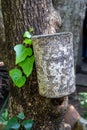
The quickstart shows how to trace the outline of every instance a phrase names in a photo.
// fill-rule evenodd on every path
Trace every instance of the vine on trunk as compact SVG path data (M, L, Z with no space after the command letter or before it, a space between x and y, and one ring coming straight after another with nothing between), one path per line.
M22 128L24 130L31 130L33 123L34 123L33 120L29 119L25 119L25 116L23 112L22 112L15 116L10 118L8 116L8 111L6 108L5 112L3 112L0 118L0 126L2 124L2 128L0 127L1 129L0 130L20 130Z
M17 86L18 88L22 88L20 87L24 86L25 82L26 82L26 78L30 76L32 72L33 68L34 60L34 56L32 48L32 41L33 43L31 36L31 34L29 33L33 32L33 28L30 28L30 30L25 32L23 36L24 37L23 44L18 44L14 46L14 51L16 52L15 65L16 65L15 68L11 69L9 72L9 74L12 80L16 87Z

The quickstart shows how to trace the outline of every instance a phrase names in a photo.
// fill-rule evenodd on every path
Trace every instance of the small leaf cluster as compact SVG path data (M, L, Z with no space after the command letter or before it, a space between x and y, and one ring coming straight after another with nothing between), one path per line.
M87 93L86 92L82 92L78 95L80 95L80 102L81 106L85 108L86 110L87 108ZM84 113L84 118L86 118L87 120L87 111L85 112Z
M8 119L8 110L6 108L5 111L1 114L0 119L0 124L7 125Z
M17 115L17 116L10 118L5 126L6 127L2 130L20 130L18 129L22 128L26 130L31 130L33 123L33 121L29 119L27 120L26 121L25 116L23 112L22 112Z
M30 31L26 31L23 36L24 37L23 44L18 44L14 46L14 50L16 54L15 63L16 67L10 70L9 73L10 76L12 80L15 85L16 86L20 88L20 87L24 86L25 82L26 82L26 78L30 76L32 72L33 68L34 60L34 56L32 48L32 43L33 43L30 32L34 31L33 30L31 27Z

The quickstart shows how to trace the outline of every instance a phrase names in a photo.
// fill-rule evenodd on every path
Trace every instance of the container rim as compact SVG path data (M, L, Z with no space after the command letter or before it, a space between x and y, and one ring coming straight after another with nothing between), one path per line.
M69 35L73 36L72 32L58 32L60 33L48 34L35 35L32 36L33 39L40 38L48 37L61 35Z

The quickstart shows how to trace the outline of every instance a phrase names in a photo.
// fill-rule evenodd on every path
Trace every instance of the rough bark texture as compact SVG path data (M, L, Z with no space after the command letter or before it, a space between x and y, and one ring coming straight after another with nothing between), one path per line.
M61 20L59 16L56 12L52 6L52 4L51 0L43 1L45 0L39 1L31 1L23 0L25 1L20 0L12 1L7 1L3 0L2 3L2 7L4 19L5 30L6 36L6 42L8 42L8 44L4 46L7 48L13 50L12 48L13 48L12 44L15 45L17 43L22 42L22 38L24 31L29 29L29 27L34 27L35 34L52 33L54 33L56 28L58 28L59 25L60 27L61 21ZM8 56L5 58L9 61L14 59L14 55L11 57L10 58L7 52L5 56Z
M81 37L80 37L82 34L82 25L85 13L85 6L86 0L65 0L67 1L63 0L52 0L55 8L58 9L58 13L60 11L63 22L62 26L62 30L60 28L60 31L68 31L72 32L74 36L74 51L75 65L77 61L78 65L82 64L81 63L82 49L81 39L80 41ZM1 53L1 49L2 49L3 53L4 55L5 53L4 48L5 44L3 44L4 39L3 35L4 36L3 24L3 20L1 10L1 6L0 9L0 35L1 33L0 38L0 42L1 40L0 44L1 44L3 48L2 48L1 47L0 50ZM79 51L78 53L78 49L79 47Z
M5 37L4 28L3 19L1 7L1 0L0 1L0 46L1 46L3 47L0 47L0 51L1 52L2 51L4 51L4 44L3 44L5 41ZM0 52L0 58L1 61L2 58L2 54ZM4 54L5 53L3 53L3 54Z
M81 41L82 25L85 13L85 0L53 0L56 7L60 13L62 20L62 26L60 30L61 31L68 31L73 33L73 38L74 44L73 42L74 46L74 51L75 65L76 65L78 54L78 49L80 45L81 47ZM80 56L79 58L81 58L81 54ZM81 51L79 52L81 53Z
M13 46L18 43L22 43L22 38L24 31L29 29L29 27L33 27L35 31L35 34L44 34L52 33L56 32L61 24L61 19L59 15L54 9L52 5L52 1L50 0L12 0L6 1L8 0L2 0L2 8L4 20L6 39L5 49L5 53L4 55L6 60L5 61L8 67L8 69L12 68L14 65L14 55ZM12 85L12 82L10 85L10 89L9 108L9 113L11 117L14 113L14 115L21 111L25 112L26 117L29 118L33 119L35 122L33 126L32 130L57 130L64 129L64 127L61 122L63 119L67 106L67 97L64 97L60 99L48 99L43 97L38 94L38 88L36 74L36 70L34 69L33 73L29 79L27 81L26 86L21 89L19 89Z

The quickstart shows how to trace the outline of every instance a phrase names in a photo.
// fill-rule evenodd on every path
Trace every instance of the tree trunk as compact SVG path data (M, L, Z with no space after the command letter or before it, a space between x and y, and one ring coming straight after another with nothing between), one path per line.
M1 0L0 1L0 46L3 46L1 47L0 48L0 52L2 51L4 55L4 47L5 37L4 28L3 19L1 6ZM2 58L2 54L0 53L0 61Z
M18 43L22 43L23 38L22 37L25 30L29 30L29 28L33 26L35 34L44 34L53 33L57 31L61 24L61 19L58 13L57 14L54 8L53 9L52 1L50 0L2 0L2 8L5 28L6 42L4 47L5 51L4 57L6 65L8 66L8 69L14 67L14 54L15 56L13 49L14 45ZM26 117L26 118L30 118L34 120L35 122L33 126L32 130L60 130L60 129L64 130L63 126L61 122L63 119L64 114L67 107L67 97L65 97L58 99L48 99L43 97L39 95L38 90L37 79L35 67L34 68L33 73L27 81L26 85L23 88L19 89L15 87L12 83L11 81L10 85L10 89L9 108L9 115L11 116L23 111L25 113ZM63 105L65 106L63 109ZM61 125L62 127L59 126Z
M81 54L82 56L81 50L79 54L78 53L79 47L80 49L82 45L80 44L82 44L81 41L82 26L85 14L86 2L86 0L53 0L55 5L57 9L60 13L62 20L62 24L63 22L61 29L61 31L68 31L73 33L73 42L74 56L75 66L76 64L78 65L82 63L80 63L81 59Z

